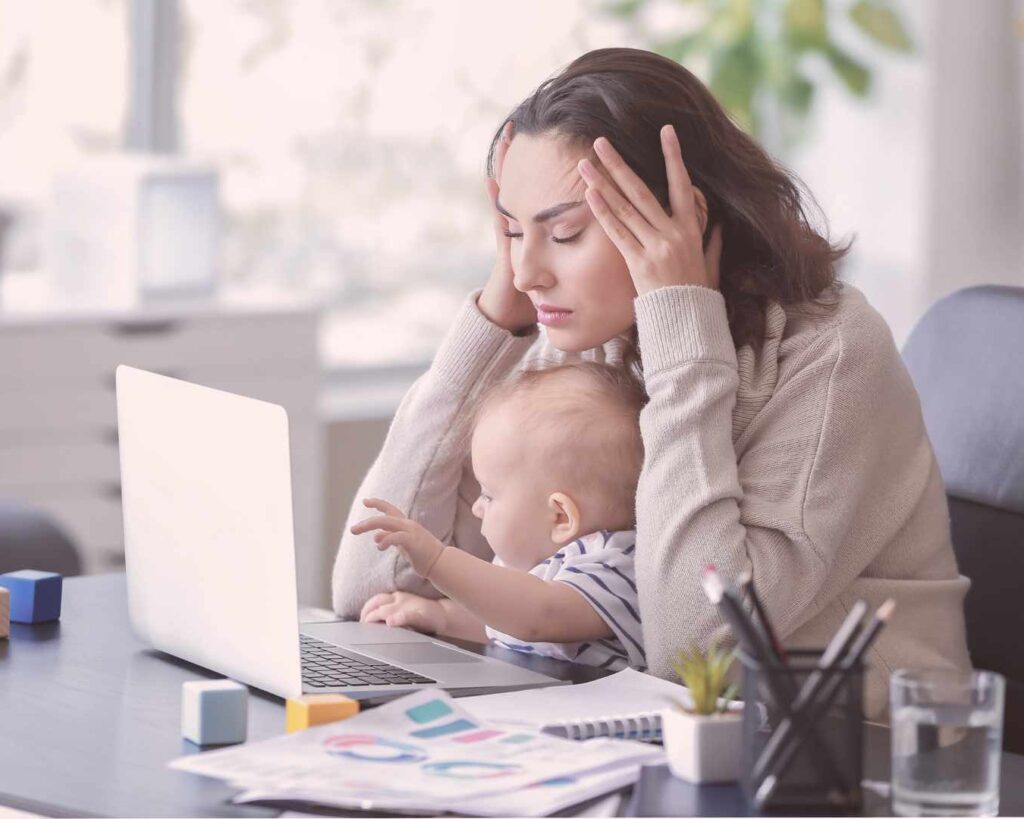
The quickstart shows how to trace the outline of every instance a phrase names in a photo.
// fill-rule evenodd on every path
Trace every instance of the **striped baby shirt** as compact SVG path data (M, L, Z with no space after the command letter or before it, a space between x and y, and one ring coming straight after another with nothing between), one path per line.
M486 626L486 635L497 644L515 650L616 670L629 666L642 670L646 670L634 568L635 530L601 530L581 537L562 547L554 555L531 569L530 573L544 580L565 583L581 594L612 630L614 637L573 643L525 642Z

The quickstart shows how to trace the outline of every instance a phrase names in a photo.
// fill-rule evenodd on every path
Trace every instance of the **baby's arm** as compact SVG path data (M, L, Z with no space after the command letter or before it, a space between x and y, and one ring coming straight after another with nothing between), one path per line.
M524 642L547 642L566 643L612 637L614 632L579 592L567 584L556 581L547 581L528 573L491 563L454 548L444 547L430 569L427 578L437 588L493 628Z
M364 504L386 514L361 521L352 527L353 533L375 530L383 530L374 536L380 549L397 546L405 553L415 571L450 598L445 615L450 615L456 628L470 630L476 627L470 624L470 617L524 642L576 642L613 636L613 631L579 592L567 584L555 581L546 581L532 574L490 563L458 549L447 547L418 523L407 518L394 506L380 499L365 499ZM433 608L432 622L441 622L441 613ZM462 636L446 630L452 636Z

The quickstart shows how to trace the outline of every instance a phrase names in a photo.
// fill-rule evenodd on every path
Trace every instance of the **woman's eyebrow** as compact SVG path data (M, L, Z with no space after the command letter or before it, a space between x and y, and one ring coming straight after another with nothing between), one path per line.
M541 211L533 216L532 221L539 224L549 220L557 216L566 211L584 204L584 201L574 201L570 202L565 202L552 206ZM501 213L507 217L514 220L516 218L501 205L500 200L496 199L496 209Z

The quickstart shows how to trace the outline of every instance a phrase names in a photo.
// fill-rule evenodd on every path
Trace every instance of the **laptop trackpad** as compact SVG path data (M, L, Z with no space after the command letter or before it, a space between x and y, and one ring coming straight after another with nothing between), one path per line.
M471 662L480 662L481 658L461 652L448 649L429 641L420 641L405 643L354 643L348 644L354 649L369 653L380 658L403 664L460 663Z

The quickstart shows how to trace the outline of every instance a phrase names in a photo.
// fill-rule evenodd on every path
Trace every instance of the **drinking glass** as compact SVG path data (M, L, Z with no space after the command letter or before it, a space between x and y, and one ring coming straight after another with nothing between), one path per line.
M992 671L900 670L892 674L890 683L892 776L892 808L898 816L984 816L997 814L999 803L999 775L1004 709L1004 677Z

